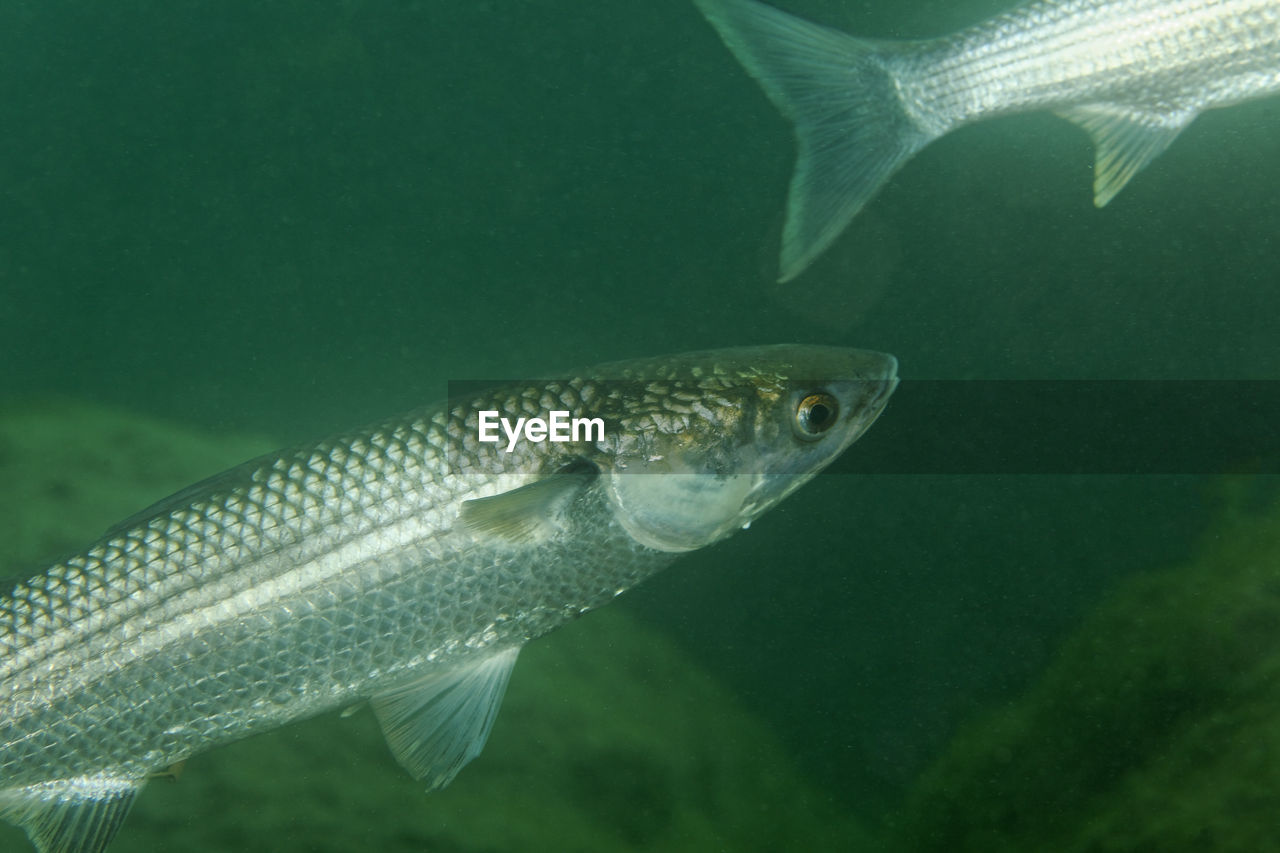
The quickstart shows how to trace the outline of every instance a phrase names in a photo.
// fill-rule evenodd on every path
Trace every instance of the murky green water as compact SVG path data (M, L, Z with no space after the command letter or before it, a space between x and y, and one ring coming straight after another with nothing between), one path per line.
M787 286L773 283L782 206L792 162L791 132L686 0L571 2L121 2L90 4L43 0L0 9L0 408L45 395L89 400L221 433L271 435L284 444L435 400L449 379L504 376L667 351L791 340L843 344L895 352L908 379L1268 379L1280 376L1280 268L1273 241L1280 224L1280 100L1263 101L1203 116L1104 211L1091 206L1092 148L1083 132L1047 114L992 121L950 134L913 159L809 274ZM619 605L671 638L771 729L833 811L896 838L902 805L960 728L1034 689L1060 644L1126 575L1188 563L1220 513L1214 477L930 474L821 477L745 534L688 559ZM883 4L796 0L786 7L868 36L938 35L1005 7L1001 0ZM343 773L386 772L390 760L375 740ZM908 431L889 410L858 454ZM448 795L485 803L492 793L463 774ZM229 784L216 818L234 824L242 794ZM945 434L952 411L914 414ZM1280 633L1261 625L1255 643L1274 644ZM288 816L297 802L254 802ZM642 847L645 836L619 834L619 847ZM370 850L383 819L369 811Z

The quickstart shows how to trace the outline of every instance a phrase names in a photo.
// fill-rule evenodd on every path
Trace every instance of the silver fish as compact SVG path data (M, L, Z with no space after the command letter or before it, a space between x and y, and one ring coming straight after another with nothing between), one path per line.
M110 842L147 778L199 751L319 713L370 700L398 762L430 788L444 786L482 748L522 644L615 597L677 557L744 528L831 462L878 418L898 380L892 355L804 345L721 350L611 364L558 380L525 382L247 463L181 492L124 523L86 551L19 585L0 604L0 816L23 827L41 853L99 853ZM605 430L564 442L486 443L478 432L480 411L516 420L552 410L600 419Z
M1086 129L1096 146L1094 202L1104 206L1201 112L1280 92L1280 3L1275 0L1037 0L948 37L904 42L856 38L800 19L752 0L694 0L731 50L795 127L799 155L791 183L781 251L780 281L793 279L824 251L886 181L923 146L961 125L1001 115L1049 109Z

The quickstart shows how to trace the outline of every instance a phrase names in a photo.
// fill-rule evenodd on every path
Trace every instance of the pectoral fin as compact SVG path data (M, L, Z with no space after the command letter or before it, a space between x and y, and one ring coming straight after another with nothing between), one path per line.
M427 782L429 791L448 784L463 766L480 754L494 721L519 650L517 645L429 676L393 693L372 698L371 703L392 751L401 765L414 777Z
M471 532L495 536L520 545L541 541L557 530L557 518L570 499L593 480L599 469L587 462L577 462L533 482L510 491L489 497L465 501L461 508L461 521Z
M106 777L80 777L75 779L53 781L16 790L0 791L0 817L22 827L40 853L101 853L108 845L122 824L142 786L142 782Z
M1132 178L1167 148L1178 135L1196 116L1195 112L1164 113L1113 104L1093 104L1058 110L1060 115L1084 128L1091 136L1096 147L1094 198L1096 207L1105 206Z

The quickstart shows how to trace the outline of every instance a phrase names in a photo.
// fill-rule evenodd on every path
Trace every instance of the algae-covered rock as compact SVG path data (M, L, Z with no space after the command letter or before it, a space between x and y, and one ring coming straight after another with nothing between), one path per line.
M806 784L770 731L735 705L734 699L663 636L640 625L617 606L592 614L524 650L486 750L446 791L428 794L395 764L367 707L346 718L330 714L191 758L178 778L151 781L111 848L111 853L169 850L210 851L516 851L703 850L748 851L859 849L866 838L851 819L836 814L823 793ZM116 412L62 403L0 411L0 473L5 483L0 542L17 542L21 561L86 543L112 522L187 483L267 449L263 442L204 435ZM0 827L0 850L29 850L17 829Z
M898 822L898 847L911 850L984 851L1228 850L1259 851L1280 847L1280 538L1280 504L1265 510L1244 510L1237 503L1205 541L1199 555L1185 566L1134 576L1119 586L1064 646L1038 685L1019 701L962 732L920 783Z

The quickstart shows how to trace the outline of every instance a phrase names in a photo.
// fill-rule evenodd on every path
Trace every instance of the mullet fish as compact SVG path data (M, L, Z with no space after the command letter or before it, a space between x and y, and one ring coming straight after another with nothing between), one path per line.
M946 38L906 42L861 39L807 22L753 0L694 0L731 50L795 127L799 155L791 183L781 251L780 281L797 277L837 236L888 179L923 146L961 125L1001 115L1049 109L1085 128L1096 146L1094 201L1103 207L1201 112L1273 94L1280 89L1280 4L1273 0L1036 0Z
M399 763L430 788L442 787L481 750L523 643L609 600L685 552L704 547L747 525L825 467L874 422L896 385L896 360L877 352L807 346L779 346L722 350L611 364L555 381L523 383L256 460L176 494L108 532L105 539L0 597L0 816L22 826L41 853L98 853L108 845L147 778L197 752L308 716L369 700ZM590 441L522 443L509 452L477 438L479 410L523 416L561 409L603 420L607 430Z

